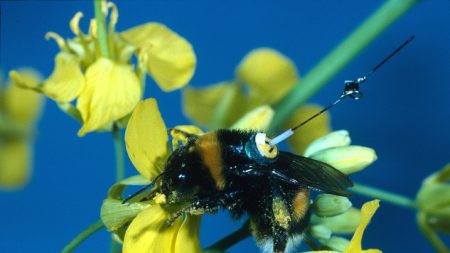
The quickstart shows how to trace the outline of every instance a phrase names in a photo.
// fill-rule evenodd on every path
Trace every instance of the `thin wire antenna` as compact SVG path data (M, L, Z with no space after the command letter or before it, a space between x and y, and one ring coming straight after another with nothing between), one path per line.
M413 35L404 42L374 67L365 75L354 80L346 80L344 90L338 99L320 111L313 115L309 118L301 123L289 129L272 139L269 144L273 146L283 141L293 135L295 130L296 130L304 125L324 112L330 109L339 103L347 97L357 100L363 97L363 93L359 90L359 85L366 81L369 77L407 45L415 39L415 36Z

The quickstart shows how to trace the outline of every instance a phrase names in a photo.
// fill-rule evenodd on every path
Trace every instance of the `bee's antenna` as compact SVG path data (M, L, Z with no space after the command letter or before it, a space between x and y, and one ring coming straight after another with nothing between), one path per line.
M157 180L164 174L164 172L155 177L153 181L149 184L143 187L136 192L130 195L125 199L122 202L123 205L133 198L143 192L147 190L155 185Z
M269 144L273 146L283 141L293 135L295 130L296 130L318 116L324 112L330 109L339 103L345 98L349 96L351 98L355 100L362 98L363 94L359 89L359 85L363 83L375 72L395 55L402 49L407 45L414 40L415 36L413 35L404 42L397 48L393 51L373 68L365 75L354 80L346 80L344 90L338 99L334 102L312 116L303 122L289 129L272 139Z

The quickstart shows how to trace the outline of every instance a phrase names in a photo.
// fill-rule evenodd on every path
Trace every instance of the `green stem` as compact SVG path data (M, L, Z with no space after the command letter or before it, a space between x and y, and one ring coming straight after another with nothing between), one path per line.
M125 170L124 153L123 145L123 140L119 127L115 124L114 123L112 132L113 136L114 144L116 159L116 182L118 182L124 179Z
M119 248L119 244L113 239L115 238L111 238L110 251L112 253L117 253L121 252Z
M427 218L426 214L422 213L418 213L417 216L417 221L419 225L419 227L426 238L430 243L436 250L439 253L449 253L450 251L450 250L438 236L429 226L427 222Z
M205 251L210 252L225 252L225 250L229 248L235 244L250 236L249 225L249 220L247 220L239 229L227 236L212 245L205 250Z
M116 182L122 181L124 179L125 173L125 167L124 152L123 145L124 147L123 139L121 134L120 129L116 124L113 124L113 127L112 132L114 144L116 160ZM111 239L110 253L114 253L118 252L119 246L117 242L112 238Z
M99 220L98 221L91 225L86 229L76 236L69 244L65 246L61 253L69 253L73 251L73 250L90 236L99 230L104 227L103 221Z
M362 195L379 199L399 206L412 209L417 209L417 205L415 201L407 197L397 194L382 190L376 188L355 183L353 187L349 189L355 193Z
M358 27L343 41L311 70L309 71L301 81L301 85L297 84L274 108L276 113L268 132L274 132L294 111L297 108L320 89L342 69L378 36L392 24L392 23L409 10L419 1L417 0L388 0Z
M100 49L101 56L106 58L110 58L110 55L108 45L108 40L105 21L105 18L102 12L102 1L100 0L94 0L95 13L95 17L97 24L97 33L98 41Z

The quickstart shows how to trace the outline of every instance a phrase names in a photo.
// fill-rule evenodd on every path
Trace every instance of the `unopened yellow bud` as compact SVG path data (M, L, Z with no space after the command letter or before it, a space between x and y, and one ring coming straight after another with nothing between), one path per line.
M330 217L338 215L343 213L347 211L352 205L351 201L346 197L329 194L321 194L316 197L316 198L313 206L316 214L320 217Z
M315 153L310 158L324 162L334 167L344 173L349 174L357 172L365 168L374 162L377 158L375 151L371 148L359 146L344 146L342 147L329 148Z
M317 139L310 144L306 149L304 153L304 156L308 157L321 150L327 149L330 148L343 146L347 146L350 144L351 140L349 134L347 130L341 130L337 131L334 131L322 137Z

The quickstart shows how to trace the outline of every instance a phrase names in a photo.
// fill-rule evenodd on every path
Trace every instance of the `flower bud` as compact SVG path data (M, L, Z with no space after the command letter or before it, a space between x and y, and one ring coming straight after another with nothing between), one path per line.
M329 217L338 215L344 213L353 205L347 197L340 196L329 194L321 194L316 197L313 207L314 209L316 214L320 217Z
M319 240L329 240L331 237L332 233L330 229L326 226L322 224L317 224L319 225L314 225L309 228L309 234L315 238Z
M417 203L424 222L434 230L447 233L450 233L450 184L447 182L450 178L450 163L444 169L432 174L425 179L420 190L419 191L416 198Z
M348 239L341 237L336 236L332 236L329 240L325 241L321 241L321 243L329 247L331 250L340 252L344 252L348 246L350 242Z
M347 130L341 130L337 131L334 131L322 137L317 139L310 144L306 149L304 153L304 156L308 157L317 152L321 150L322 150L334 147L347 146L350 144L351 140L349 134Z
M310 158L324 162L334 167L344 173L349 174L357 172L365 168L376 160L377 158L376 154L374 150L370 148L359 146L345 146L341 147L330 148L314 153Z
M317 222L326 226L334 233L341 234L348 234L353 233L361 222L361 213L359 209L354 208L350 208L345 212L337 216L322 218L317 218Z

